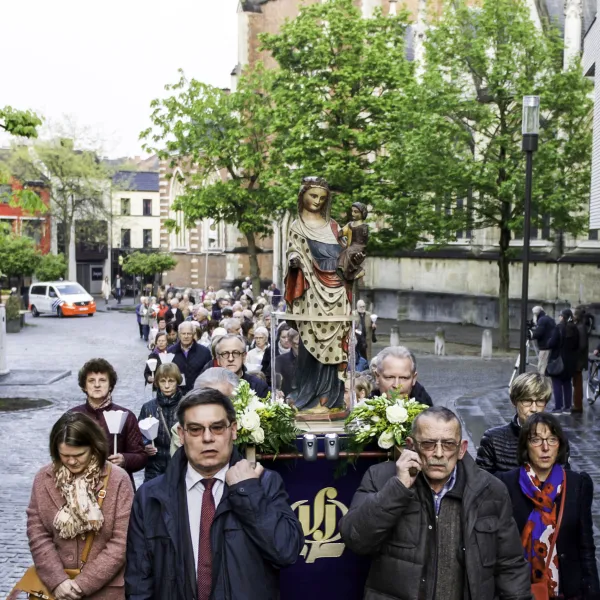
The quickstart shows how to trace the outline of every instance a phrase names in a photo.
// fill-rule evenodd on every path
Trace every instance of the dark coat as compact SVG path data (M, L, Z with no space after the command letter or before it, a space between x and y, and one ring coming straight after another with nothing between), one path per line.
M592 600L600 600L600 586L596 562L591 509L593 497L593 484L589 475L583 472L579 473L570 470L565 472L567 480L566 493L567 503L564 510L563 519L557 540L557 550L559 561L559 592L565 596L565 600L575 599ZM512 504L514 518L521 533L533 508L533 502L522 493L519 483L519 468L511 471L497 475L508 489Z
M72 408L69 412L78 412L83 413L93 418L101 427L105 431L109 444L109 455L113 455L114 445L114 437L109 431L103 413L106 411L117 410L121 410L128 413L126 421L121 434L117 435L117 452L123 455L125 462L122 468L129 474L133 485L133 479L132 474L145 468L149 457L145 453L142 435L138 427L138 422L134 414L129 410L113 403L106 407L101 409L95 409L87 402Z
M181 373L185 379L185 385L179 386L184 394L193 389L196 378L200 375L206 364L212 360L211 352L205 347L193 341L188 351L187 358L181 347L181 343L179 342L168 348L168 352L175 355L172 362L177 365Z
M296 375L297 356L291 351L277 357L275 366L276 368L276 372L281 375L282 380L281 385L281 389L286 399L294 387L295 373Z
M477 452L476 462L479 467L493 474L509 471L519 467L518 456L518 443L521 427L518 420L518 415L515 415L511 421L504 425L491 428L485 431L481 439L480 445ZM570 469L569 462L570 449L567 441L567 453L566 451L567 462L564 468Z
M166 324L175 324L177 329L181 323L185 320L182 312L179 308L175 310L169 308L165 314Z
M433 406L433 402L430 396L425 389L422 384L417 381L413 387L410 394L410 398L415 398L416 401L422 404L429 406Z
M579 334L576 326L571 322L567 323L561 323L554 328L549 344L551 351L549 360L554 360L560 356L563 362L563 370L561 374L553 377L565 381L571 379L575 374L577 370L579 346Z
M170 450L171 446L171 429L177 422L177 409L182 396L181 391L178 390L170 399L166 397L158 390L156 397L144 404L141 409L138 419L140 421L151 416L155 418L159 421L158 437L153 441L157 449L157 454L148 457L148 463L145 469L144 478L144 483L165 472L171 458ZM166 423L168 429L165 429L163 418Z
M250 388L256 393L258 397L263 399L266 398L269 392L269 387L266 382L259 377L249 374L244 365L243 370L243 374L241 378L246 381L250 384Z
M263 355L261 366L261 372L265 375L268 385L270 386L272 385L271 378L271 354L270 347ZM275 352L276 360L281 354L279 349L279 345L276 341Z
M428 532L435 524L432 514L432 496L426 482L407 489L395 475L395 462L385 462L370 468L364 477L348 512L340 521L340 530L344 543L356 553L372 556L371 568L365 589L364 600L413 600L418 598L429 550L427 546ZM462 533L464 541L466 582L466 596L473 600L493 600L497 595L506 600L530 600L530 577L517 529L513 520L507 491L493 476L477 468L468 453L458 464L466 479L462 502Z
M577 354L577 364L576 371L582 371L587 370L589 350L589 334L585 318L582 322L578 322L576 325L578 332L578 340L579 342Z
M532 338L537 341L538 346L540 350L545 350L550 349L550 340L554 330L556 328L556 324L553 318L549 316L543 311L541 311L538 316L536 326L532 333Z
M302 527L288 503L288 497L279 474L265 469L261 478L244 481L230 487L226 485L211 528L211 541L213 560L213 589L210 600L279 600L279 569L295 563L304 543ZM196 575L189 526L185 485L187 460L184 449L180 448L173 457L165 474L143 485L135 496L129 525L125 579L126 595L129 600L194 600L197 595ZM232 466L242 458L235 448L230 462Z

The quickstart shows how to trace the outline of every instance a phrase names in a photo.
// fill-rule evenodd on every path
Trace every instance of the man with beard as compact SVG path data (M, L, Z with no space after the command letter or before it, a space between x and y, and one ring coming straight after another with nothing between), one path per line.
M415 418L406 446L397 462L381 463L369 469L354 497L350 509L340 522L340 532L347 547L358 554L371 555L372 561L364 597L373 600L462 600L466 598L492 600L496 597L523 600L531 600L530 569L524 559L519 533L512 517L512 509L507 490L499 480L479 468L467 452L468 441L462 439L461 423L456 415L446 407L432 407Z

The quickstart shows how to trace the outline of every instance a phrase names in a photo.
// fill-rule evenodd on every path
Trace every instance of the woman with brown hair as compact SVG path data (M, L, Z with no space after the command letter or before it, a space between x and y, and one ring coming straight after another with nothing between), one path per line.
M142 437L138 427L135 415L129 410L113 403L112 398L112 393L117 381L117 374L109 362L101 358L96 358L86 362L79 372L78 377L79 386L87 397L85 403L72 408L70 412L78 412L83 413L95 420L105 432L106 439L112 441L113 436L110 432L104 416L105 411L121 410L127 413L127 418L122 430L117 436L117 452L109 454L108 461L124 469L130 474L132 485L134 485L132 474L143 469L147 465L148 458L145 452Z
M53 462L42 468L35 477L30 503L27 512L27 532L30 548L37 574L56 600L124 600L124 573L126 541L129 517L133 499L133 491L127 472L108 461L109 445L103 430L93 419L82 413L65 413L53 426L50 436L50 454ZM64 569L75 570L76 577L71 579ZM89 556L83 556L84 548L90 545Z

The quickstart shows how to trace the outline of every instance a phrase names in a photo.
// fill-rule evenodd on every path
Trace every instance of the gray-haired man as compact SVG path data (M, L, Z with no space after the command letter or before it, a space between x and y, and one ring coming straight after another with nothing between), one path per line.
M467 441L462 439L462 427L456 415L444 407L433 407L425 411L415 420L410 438L398 461L381 463L370 468L355 495L349 510L339 524L344 543L354 552L372 556L371 569L366 585L364 598L370 600L465 600L492 600L496 597L513 600L531 600L529 567L525 561L507 490L498 479L477 467L467 451Z

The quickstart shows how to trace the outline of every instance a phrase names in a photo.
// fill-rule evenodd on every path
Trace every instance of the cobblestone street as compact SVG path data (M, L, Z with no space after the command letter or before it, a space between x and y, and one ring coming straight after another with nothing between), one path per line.
M115 402L131 409L137 414L143 402L150 398L150 390L144 390L142 374L148 351L139 338L135 316L131 313L98 313L92 318L59 319L52 317L28 318L28 325L20 334L8 336L8 362L11 369L71 371L71 375L50 385L22 386L5 386L0 380L0 398L17 397L47 399L53 403L47 408L12 412L0 412L0 425L3 460L0 469L0 598L4 598L17 578L31 562L25 531L26 517L25 513L34 474L43 465L49 462L47 443L51 426L65 410L84 401L84 397L77 384L77 371L87 359L100 356L110 361L117 369L119 380L113 395ZM458 410L470 435L472 452L485 427L502 423L511 416L506 389L514 362L505 358L486 362L474 357L436 357L429 355L418 357L419 378L436 402ZM600 418L600 406L587 407L583 417L561 417L570 431L573 469L589 471L598 487L600 483L598 468L598 434L595 426ZM600 501L594 507L596 525L600 525Z

